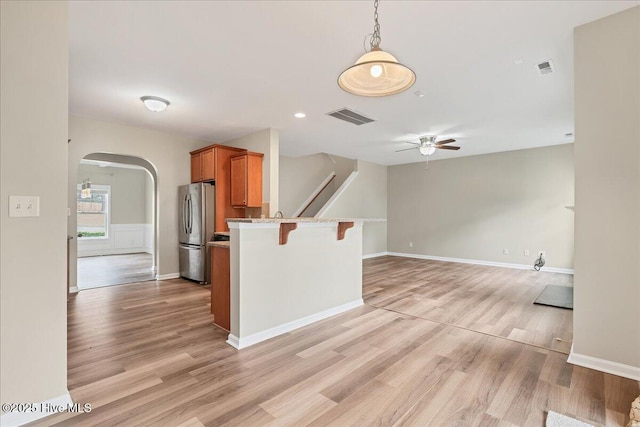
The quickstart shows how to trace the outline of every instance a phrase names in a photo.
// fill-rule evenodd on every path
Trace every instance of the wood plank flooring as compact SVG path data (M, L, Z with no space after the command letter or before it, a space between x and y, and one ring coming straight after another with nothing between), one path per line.
M571 310L532 304L547 284L573 286L573 275L522 270L396 257L384 257L364 261L364 283L363 296L366 304L472 330L506 338L521 342L569 353L573 336L573 319ZM554 340L561 337L562 341Z
M88 290L73 296L69 303L68 349L69 389L75 402L93 404L93 411L84 414L62 413L43 419L35 425L168 426L400 426L543 426L546 410L553 410L596 425L623 426L632 400L640 393L640 383L568 364L564 353L518 342L387 309L367 305L237 352L225 343L226 335L213 325L209 307L209 288L178 279ZM366 300L393 305L387 286L408 289L412 273L417 281L430 279L413 271L421 268L420 262L406 265L394 259L382 258L364 262ZM530 283L519 277L527 272L462 265L429 267L426 261L426 269L453 268L440 280L451 280L455 287L466 286L460 282L473 281L475 292L481 292L481 276L493 291L487 295L504 294L493 288L498 281ZM472 326L480 321L476 314L465 317L464 308L451 315L437 311L449 323L460 321ZM381 278L385 268L394 283L386 285ZM431 294L412 287L417 296ZM509 324L496 312L489 316ZM431 282L444 295L442 284Z
M81 257L77 259L78 288L81 290L99 287L146 281L155 279L155 272L152 271L153 261L152 255L147 253L136 253L132 254Z

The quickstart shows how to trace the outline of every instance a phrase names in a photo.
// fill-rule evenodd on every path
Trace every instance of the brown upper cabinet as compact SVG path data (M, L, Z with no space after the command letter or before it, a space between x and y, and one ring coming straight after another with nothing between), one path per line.
M205 148L207 149L199 150L191 153L191 183L212 181L215 180L215 148Z
M234 207L231 202L231 169L230 160L231 156L245 153L246 149L231 147L215 144L191 152L191 183L215 181L216 190L215 229L216 232L229 231L225 218L245 218L245 211L240 207Z
M237 154L231 157L231 204L235 207L243 207L258 208L262 207L262 167L263 153L247 152L245 153Z

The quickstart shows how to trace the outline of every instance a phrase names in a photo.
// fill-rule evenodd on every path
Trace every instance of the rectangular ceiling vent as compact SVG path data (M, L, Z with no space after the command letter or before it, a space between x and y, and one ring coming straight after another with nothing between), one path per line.
M553 64L551 60L548 60L537 64L538 72L542 75L550 74L554 72Z
M326 114L333 117L356 125L360 125L368 123L375 121L374 120L353 111L346 107Z

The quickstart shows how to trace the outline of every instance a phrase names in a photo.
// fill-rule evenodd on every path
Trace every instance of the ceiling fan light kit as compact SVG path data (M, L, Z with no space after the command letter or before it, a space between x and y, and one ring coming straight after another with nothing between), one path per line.
M448 139L436 142L437 136L424 136L419 138L419 142L414 142L408 141L407 143L415 145L415 147L408 148L406 149L396 150L396 152L408 151L409 150L418 149L422 156L430 156L438 149L454 150L458 150L461 148L459 146L455 146L445 145L456 141L453 139Z
M382 50L379 46L381 41L377 10L379 0L374 0L374 32L371 38L371 50L367 52L358 59L355 64L341 73L338 79L338 85L344 90L350 93L361 96L374 97L388 96L402 92L411 87L416 82L416 75L411 69L402 64L391 54Z

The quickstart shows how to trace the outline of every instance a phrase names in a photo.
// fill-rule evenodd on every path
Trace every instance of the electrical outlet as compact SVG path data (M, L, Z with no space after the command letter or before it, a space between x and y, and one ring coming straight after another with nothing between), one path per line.
M9 217L39 217L39 196L9 196Z
M503 248L503 253L504 255L508 255L509 253L509 251L506 247L504 250Z
M409 247L413 247L413 242L409 242Z
M524 256L528 256L530 255L530 251L528 249L524 249L523 252Z
M546 251L538 251L538 257L542 256L543 259L546 259Z

